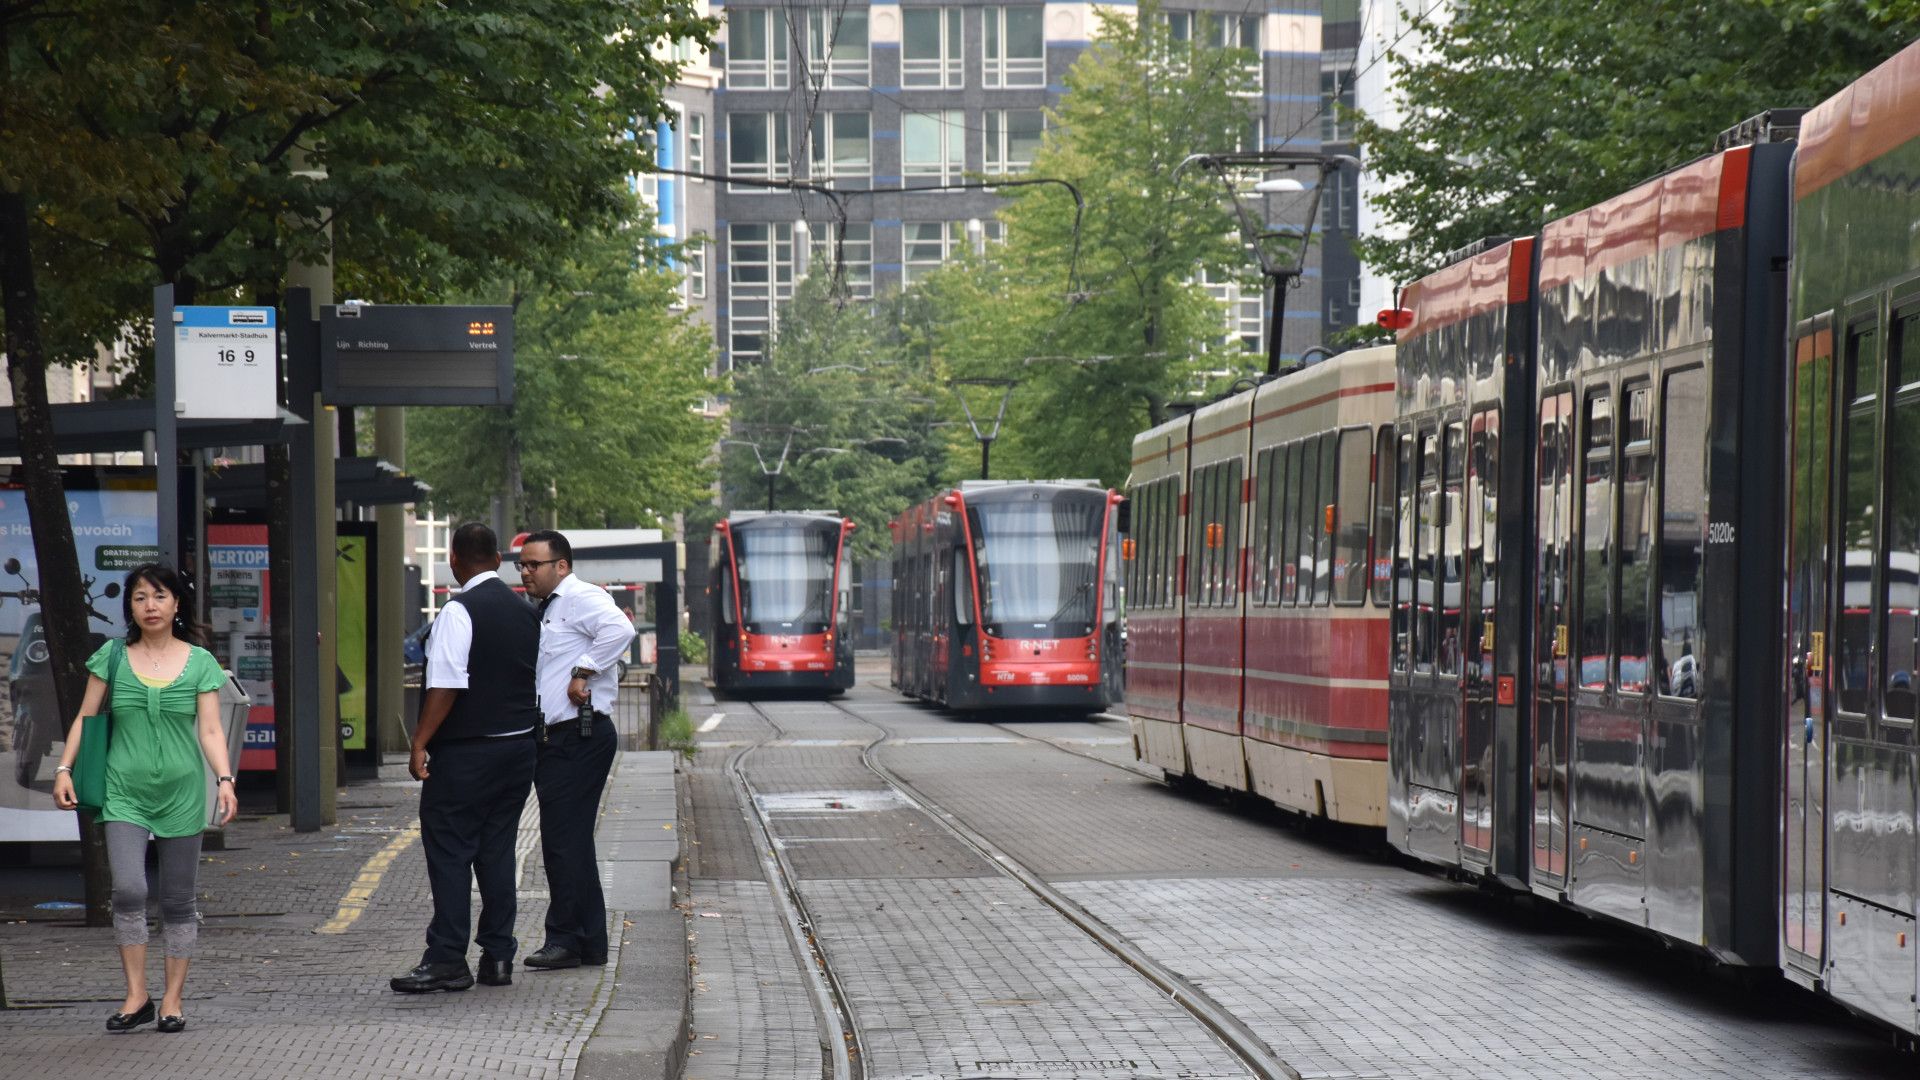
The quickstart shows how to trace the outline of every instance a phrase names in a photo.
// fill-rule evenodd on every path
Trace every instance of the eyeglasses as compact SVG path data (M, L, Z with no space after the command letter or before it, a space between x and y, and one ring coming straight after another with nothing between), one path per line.
M556 558L555 559L539 560L534 560L522 559L518 560L517 565L522 571L533 570L537 571L540 566L551 565L563 560Z

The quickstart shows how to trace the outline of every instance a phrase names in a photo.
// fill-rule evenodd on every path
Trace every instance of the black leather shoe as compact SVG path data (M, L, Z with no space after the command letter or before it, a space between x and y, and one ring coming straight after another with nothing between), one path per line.
M483 955L480 959L477 978L481 984L492 986L506 986L512 984L511 961L491 958Z
M154 1021L156 1013L156 1003L150 996L146 1003L139 1009L132 1013L113 1013L106 1021L106 1028L111 1032L124 1032Z
M555 945L547 945L526 957L523 963L527 968L545 970L563 969L581 966L581 957L571 950Z
M156 1025L157 1031L164 1033L178 1033L184 1031L187 1025L182 1015L167 1015L160 1017Z
M458 992L474 986L474 977L465 961L444 963L422 963L404 975L392 978L389 984L394 991L402 993L425 993L442 990Z

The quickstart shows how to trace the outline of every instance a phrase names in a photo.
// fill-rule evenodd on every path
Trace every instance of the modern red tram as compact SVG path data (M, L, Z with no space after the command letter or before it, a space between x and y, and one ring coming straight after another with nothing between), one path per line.
M854 655L850 628L852 583L848 542L854 523L830 512L736 511L715 526L715 538L709 549L709 589L714 598L709 673L721 691L789 690L846 691L854 684Z
M1172 774L1259 795L1285 807L1349 824L1385 825L1387 570L1378 553L1392 546L1381 532L1392 497L1379 463L1392 461L1393 349L1352 351L1225 399L1136 436L1133 446L1130 529L1125 552L1129 626L1126 695L1137 757Z
M903 693L960 710L1051 708L1099 711L1119 699L1121 649L1117 513L1122 497L1089 481L969 481L905 511L889 525L893 534L892 686Z

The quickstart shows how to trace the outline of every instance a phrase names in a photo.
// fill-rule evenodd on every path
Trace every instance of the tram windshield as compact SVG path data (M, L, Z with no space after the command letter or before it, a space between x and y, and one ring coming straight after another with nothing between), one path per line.
M742 610L748 632L768 634L822 633L828 628L838 533L836 528L740 528L735 533Z
M1105 493L1090 491L1015 501L970 502L967 511L973 542L984 630L994 637L1038 639L1087 636L1095 631L1100 547L1106 510Z

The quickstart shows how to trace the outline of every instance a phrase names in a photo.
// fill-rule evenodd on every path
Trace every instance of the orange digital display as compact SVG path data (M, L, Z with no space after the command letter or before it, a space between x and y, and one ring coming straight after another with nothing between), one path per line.
M491 321L472 321L467 324L467 335L478 337L491 337L495 335L495 324Z

